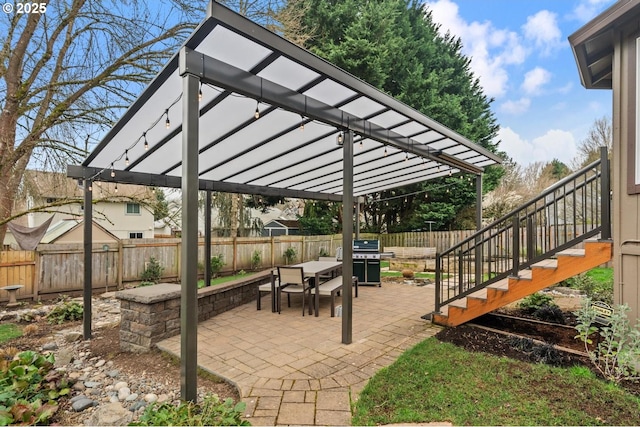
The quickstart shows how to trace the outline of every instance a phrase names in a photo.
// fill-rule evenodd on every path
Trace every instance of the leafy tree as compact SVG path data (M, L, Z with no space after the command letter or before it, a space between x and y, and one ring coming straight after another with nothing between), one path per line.
M188 35L201 15L205 2L185 2L181 0L159 0L163 3L137 0L122 2L111 0L60 0L53 2L44 1L46 14L3 14L0 18L1 47L0 52L0 221L12 216L14 201L27 165L33 162L45 169L59 169L68 162L76 162L85 156L88 143L86 135L101 132L102 126L110 124L154 75ZM7 225L0 225L0 243L4 240Z
M449 127L493 152L498 151L494 140L498 127L490 106L491 101L482 92L478 79L474 77L470 69L470 60L462 55L460 40L450 35L441 36L429 13L424 10L419 1L403 0L362 1L358 0L290 0L286 10L304 10L303 27L310 36L305 46L313 52ZM461 225L456 218L466 206L475 202L475 185L461 186L459 176L431 181L373 195L365 207L366 228L372 231L398 231L424 228L424 220L435 217L441 227L457 227ZM483 179L484 190L488 191L496 186L503 172L499 168L488 168ZM450 187L450 193L439 191ZM428 198L430 207L423 206ZM394 198L404 194L408 196Z
M308 201L305 205L303 215L298 218L301 228L302 234L309 235L325 235L338 233L341 229L340 205L335 203L319 201Z
M574 169L579 169L598 159L600 156L600 147L606 146L609 152L612 150L613 136L611 118L607 116L603 117L595 120L590 129L587 137L578 144L578 155L573 161Z

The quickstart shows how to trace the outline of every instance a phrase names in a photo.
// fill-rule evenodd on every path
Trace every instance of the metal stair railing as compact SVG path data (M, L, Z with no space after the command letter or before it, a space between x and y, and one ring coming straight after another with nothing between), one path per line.
M606 146L602 147L599 159L555 184L533 199L478 231L468 238L443 252L436 254L436 279L435 312L439 313L442 307L509 276L517 277L519 271L599 234L601 239L608 241L611 237L610 201L610 168Z

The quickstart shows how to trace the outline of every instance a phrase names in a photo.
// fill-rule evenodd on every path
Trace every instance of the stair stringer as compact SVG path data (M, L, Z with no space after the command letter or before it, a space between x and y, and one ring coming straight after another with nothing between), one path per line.
M532 265L530 271L521 271L518 278L510 277L504 280L508 285L504 287L504 282L497 282L458 300L446 306L446 314L433 314L431 322L444 326L457 326L546 288L581 273L608 262L612 257L612 242L606 241L585 241L585 250L579 251L574 250L557 253L557 265L553 266L550 262L543 262Z

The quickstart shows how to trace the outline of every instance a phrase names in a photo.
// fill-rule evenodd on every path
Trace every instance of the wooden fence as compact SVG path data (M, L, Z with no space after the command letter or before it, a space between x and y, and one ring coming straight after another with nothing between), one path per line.
M0 251L0 287L16 284L25 285L18 293L18 298L27 298L54 297L63 292L77 292L82 290L84 266L83 244L40 244L36 251ZM124 239L115 244L94 244L92 248L92 283L95 291L111 291L123 288L126 284L139 282L141 275L150 259L155 258L163 268L163 281L178 281L181 274L180 257L181 239ZM342 243L342 235L325 235L321 236L294 236L213 238L211 252L213 256L221 255L225 264L221 273L237 272L241 270L264 269L285 263L284 253L292 247L296 254L294 263L317 259L321 252L334 256ZM435 247L439 253L473 234L473 229L441 232L416 232L389 234L361 234L360 239L379 239L381 248L394 246L413 247ZM198 258L201 266L204 259L204 239L199 242ZM0 302L8 300L8 294L0 291Z

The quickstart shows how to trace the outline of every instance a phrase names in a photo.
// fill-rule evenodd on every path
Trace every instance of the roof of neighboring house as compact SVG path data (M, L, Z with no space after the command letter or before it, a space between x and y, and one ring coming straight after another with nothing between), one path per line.
M53 243L82 226L83 222L82 220L71 219L60 221L50 226L40 243L46 244ZM113 240L117 242L118 238L96 222L93 220L93 228L101 233L105 233L107 240ZM102 241L99 239L94 239L94 242Z
M620 0L582 27L569 37L569 41L572 47L579 71L582 84L588 89L598 88L611 89L613 82L613 58L615 39L614 30L623 30L628 27L637 27L640 14L640 0Z
M299 229L300 227L299 221L295 220L274 219L265 224L264 228L273 227L277 224L280 225L285 228L295 229Z

